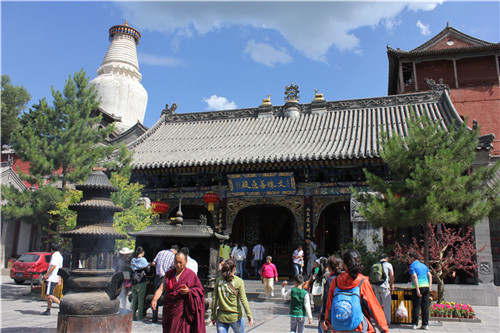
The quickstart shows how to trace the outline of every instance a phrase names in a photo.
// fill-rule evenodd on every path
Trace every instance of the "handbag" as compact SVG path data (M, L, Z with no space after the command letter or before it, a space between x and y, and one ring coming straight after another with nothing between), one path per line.
M319 296L323 294L323 287L322 283L318 283L318 280L315 280L312 287L311 294L314 296Z

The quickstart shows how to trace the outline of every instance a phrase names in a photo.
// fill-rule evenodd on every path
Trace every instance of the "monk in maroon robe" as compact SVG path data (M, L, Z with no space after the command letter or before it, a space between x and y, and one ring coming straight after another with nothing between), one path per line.
M187 258L184 253L178 252L175 257L174 268L167 272L164 277L160 286L157 290L151 303L152 309L156 309L158 300L164 292L163 321L163 333L206 333L204 315L205 313L204 290L196 274L191 270L186 267Z

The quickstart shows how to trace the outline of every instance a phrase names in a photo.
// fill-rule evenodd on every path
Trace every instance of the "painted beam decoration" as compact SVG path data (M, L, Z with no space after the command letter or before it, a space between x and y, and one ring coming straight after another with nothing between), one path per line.
M293 172L275 172L273 173L262 173L238 174L228 175L228 181L232 197L233 196L273 196L296 195L296 186Z

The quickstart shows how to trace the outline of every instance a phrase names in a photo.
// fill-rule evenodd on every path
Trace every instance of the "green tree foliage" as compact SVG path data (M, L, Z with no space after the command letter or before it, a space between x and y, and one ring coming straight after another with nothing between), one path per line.
M370 270L372 265L380 260L381 255L385 253L390 253L392 248L384 248L384 247L380 239L376 234L372 238L375 250L371 251L367 248L366 243L364 240L354 237L350 243L346 243L340 244L340 249L335 255L341 258L343 257L341 255L344 250L353 249L357 250L360 254L363 268L362 273L364 275L369 276Z
M153 213L151 208L147 209L141 201L143 186L138 183L129 184L132 167L131 165L133 152L128 151L125 145L121 145L117 151L113 155L114 159L110 159L103 164L112 170L110 180L113 186L118 187L118 191L111 194L111 198L114 204L125 209L121 212L115 213L114 217L113 226L117 231L126 235L126 239L116 241L115 246L118 250L124 247L134 248L135 244L135 238L128 236L128 232L141 230L152 223L152 219ZM58 232L75 229L77 216L76 212L68 209L68 206L80 202L82 195L81 191L69 189L66 193L64 200L57 203L56 208L50 212L53 218L52 222L58 225ZM71 249L71 245L68 238L61 238L58 233L50 229L46 230L67 249Z
M61 170L62 188L66 187L67 182L76 183L86 178L97 163L114 150L114 146L106 146L101 143L114 131L114 126L100 127L101 116L93 116L92 112L98 110L100 102L94 87L89 85L89 79L82 69L67 80L62 93L52 88L53 106L49 106L45 99L34 105L32 109L21 117L22 130L13 136L13 146L21 159L30 162L30 173L33 177L46 176L53 176L56 171Z
M1 75L1 144L11 144L11 135L19 130L19 116L24 109L31 98L30 94L24 87L12 85L8 75Z
M70 239L60 237L60 232L68 231L75 228L77 221L77 215L76 211L70 210L68 206L79 202L84 194L80 191L72 189L68 189L64 192L64 198L55 204L55 209L49 211L52 223L57 226L56 230L45 228L45 230L50 236L49 238L61 244L62 248L69 250L71 249Z
M112 199L115 204L123 208L122 212L115 213L113 226L117 231L126 235L128 239L116 240L115 244L116 250L124 247L135 248L135 239L127 235L127 233L141 230L152 224L153 220L153 213L151 208L146 209L141 199L142 196L141 191L144 186L137 183L129 183L130 178L118 173L113 173L110 180L113 185L119 188L119 191L112 194Z
M83 70L69 77L62 92L57 91L52 87L53 106L49 106L45 99L41 100L20 117L21 130L12 135L12 145L20 159L30 163L29 175L20 174L22 179L38 185L38 190L31 193L22 193L11 187L2 186L2 196L8 203L1 212L8 218L22 218L27 221L37 222L41 224L48 224L52 217L49 211L57 209L57 203L66 200L68 194L66 190L68 183L77 183L86 179L96 164L113 151L114 146L106 146L102 144L107 136L115 129L112 125L102 129L99 125L101 118L93 116L93 112L97 111L100 102L93 87L89 85L89 81ZM54 186L62 188L62 192L55 190Z
M372 195L355 192L357 199L364 203L360 208L360 213L377 227L423 226L424 235L424 260L428 263L428 232L430 224L452 224L473 225L488 215L492 205L487 198L495 196L496 189L483 184L492 179L500 166L498 162L493 168L483 167L471 172L475 158L478 141L478 131L467 128L465 124L453 124L444 129L442 123L434 121L425 116L417 117L413 115L408 124L408 133L406 137L397 136L389 137L386 132L383 136L381 157L390 170L392 180L388 182L364 169L369 188L381 195Z

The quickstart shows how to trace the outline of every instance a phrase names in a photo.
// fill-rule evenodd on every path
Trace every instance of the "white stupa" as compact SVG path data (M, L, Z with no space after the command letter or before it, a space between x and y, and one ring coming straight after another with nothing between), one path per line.
M139 70L136 45L137 47L141 36L139 32L130 26L125 21L125 25L117 25L110 28L109 33L109 38L111 43L101 66L97 71L98 76L89 83L95 85L98 95L102 98L101 109L106 113L121 117L121 122L116 123L117 130L121 132L125 131L136 124L138 122L143 123L148 99L147 93L141 83L142 76Z

